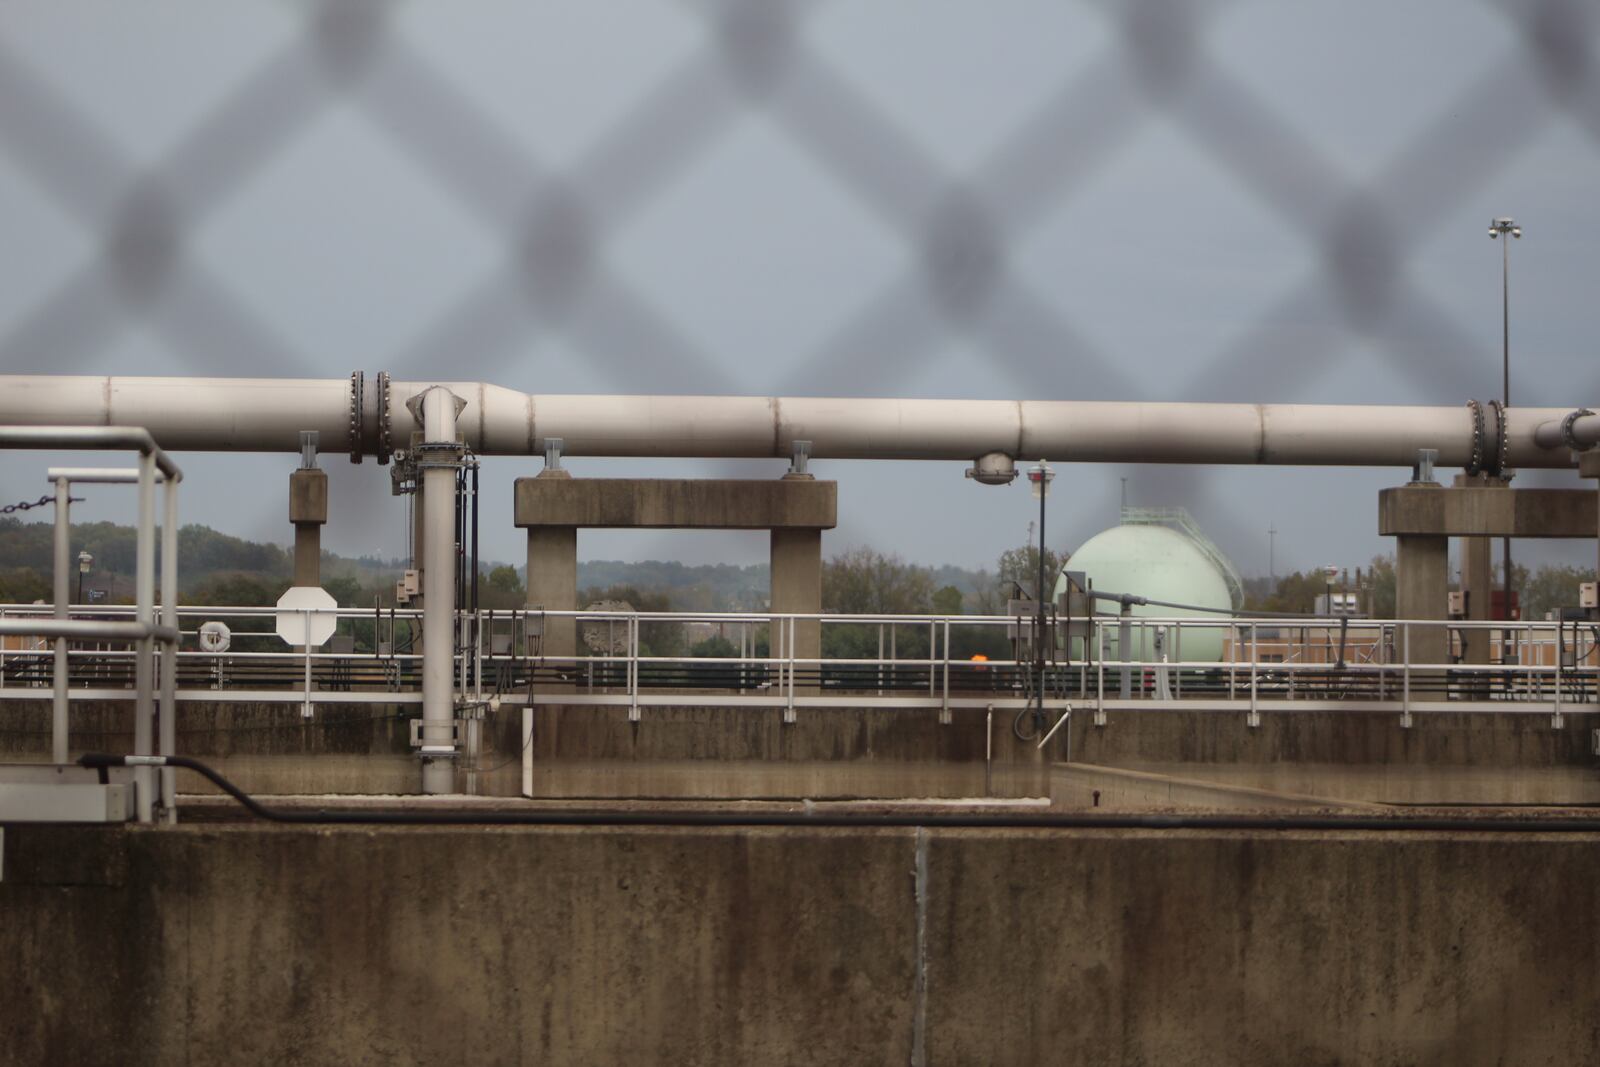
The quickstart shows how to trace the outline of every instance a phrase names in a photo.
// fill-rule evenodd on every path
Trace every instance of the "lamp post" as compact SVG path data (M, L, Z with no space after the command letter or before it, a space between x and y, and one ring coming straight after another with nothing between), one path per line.
M77 599L78 603L83 603L83 583L85 575L89 572L92 566L94 557L88 551L81 551L78 555L78 582Z
M1502 357L1503 369L1502 420L1509 405L1509 239L1505 239L1501 241L1502 253ZM1503 611L1506 619L1511 620L1512 602L1512 570L1511 539L1508 535L1503 539L1504 597ZM1491 220L1488 230L1491 239L1514 238L1521 239L1522 228L1511 217L1498 217ZM1506 656L1502 648L1502 659Z
M1044 643L1046 638L1045 627L1047 593L1045 589L1045 528L1046 500L1049 484L1055 475L1042 458L1039 463L1027 471L1034 495L1040 503L1037 602L1038 613L1035 646L1036 694L1035 721L1037 729L1042 729L1045 720L1043 704L1045 657Z

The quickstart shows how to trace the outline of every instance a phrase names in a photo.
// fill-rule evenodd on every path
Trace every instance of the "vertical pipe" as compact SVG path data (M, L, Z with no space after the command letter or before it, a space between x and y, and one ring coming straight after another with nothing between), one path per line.
M452 558L455 552L455 468L439 465L422 470L423 594L423 790L429 794L451 793L454 788L454 659L455 571ZM447 388L433 387L422 398L424 441L429 444L456 444L457 399Z
M153 454L141 454L139 461L138 520L136 539L136 620L147 627L154 622L154 553L155 463ZM154 689L152 675L153 639L146 637L137 640L135 670L136 702L134 754L153 755ZM135 768L138 817L141 822L152 822L154 803L154 769L149 767Z
M70 482L63 477L55 480L54 566L53 585L54 615L57 620L66 620L68 613L70 550ZM54 644L52 716L52 761L58 765L68 762L68 645L66 637L58 637Z
M164 483L165 513L162 532L161 597L163 625L175 631L178 627L177 594L177 563L178 532L177 481L168 477ZM178 644L177 640L163 647L161 657L160 730L159 742L161 755L175 755L175 697ZM175 768L165 766L160 773L164 821L174 824L177 820L175 801Z

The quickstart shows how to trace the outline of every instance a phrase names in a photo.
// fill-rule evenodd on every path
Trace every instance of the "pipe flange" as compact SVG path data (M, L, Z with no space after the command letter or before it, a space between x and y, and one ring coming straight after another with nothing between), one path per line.
M365 389L364 372L357 370L351 373L351 385L348 436L351 463L359 464L362 460L362 439L361 426L363 399Z
M388 372L378 372L378 383L377 411L378 419L378 447L377 462L381 465L388 464L393 451L391 428L391 379Z
M1470 476L1476 476L1482 470L1483 454L1484 418L1482 406L1477 400L1467 400L1467 406L1471 412L1473 423L1471 456L1465 472Z
M1593 446L1584 445L1577 440L1574 431L1574 424L1579 418L1594 415L1594 411L1584 408L1580 408L1571 412L1563 418L1561 426L1562 439L1573 452L1584 452Z
M1488 405L1495 410L1496 420L1496 434L1498 439L1493 450L1493 464L1488 473L1497 477L1504 477L1507 463L1507 429L1506 406L1497 400L1489 400Z

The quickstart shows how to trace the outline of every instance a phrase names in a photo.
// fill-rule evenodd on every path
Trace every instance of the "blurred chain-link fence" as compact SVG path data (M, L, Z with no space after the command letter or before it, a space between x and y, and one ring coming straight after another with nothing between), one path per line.
M1357 166L1336 136L1285 115L1271 86L1212 48L1214 35L1246 4L1098 2L1075 8L1058 80L1043 80L995 138L974 138L964 156L940 150L874 92L816 24L850 4L729 2L665 6L669 35L637 5L616 5L606 22L619 41L643 33L637 51L670 57L616 107L599 108L606 70L567 83L571 112L596 116L573 151L542 153L463 83L473 55L433 48L405 4L349 2L280 9L278 35L243 71L228 72L156 154L129 151L129 138L61 88L79 74L30 35L26 17L0 28L0 148L7 163L89 249L0 317L0 367L144 373L144 367L103 366L100 357L132 323L188 373L336 375L357 367L414 375L447 364L451 374L519 385L529 338L554 335L586 364L592 384L619 391L918 392L931 354L956 336L979 356L997 394L1230 399L1288 377L1302 384L1328 373L1348 336L1406 355L1386 368L1415 391L1451 403L1489 391L1456 383L1462 363L1494 367L1498 340L1418 280L1410 261L1555 123L1600 147L1596 7L1580 0L1472 5L1472 33L1493 35L1437 105ZM225 256L201 253L199 236L333 114L381 142L392 180L426 184L489 249L467 261L431 263L449 297L387 345L338 353L305 341L294 323L265 306ZM1214 344L1191 351L1152 382L1019 251L1033 233L1071 213L1153 131L1178 139L1296 251L1297 271ZM657 203L752 122L850 202L836 229L866 228L887 251L790 360L713 344L673 297L617 262L616 247ZM875 43L884 62L926 41L921 5L902 5L897 29ZM712 315L763 299L717 278ZM930 109L986 91L977 81L927 94ZM114 28L86 17L80 29L108 54L118 49ZM173 51L206 44L162 8ZM1001 4L992 13L1020 37L1047 32ZM1414 41L1417 78L1428 79L1434 40ZM1011 71L1005 54L988 59L988 79L1004 83ZM695 222L705 231L742 224L711 213ZM1348 59L1352 91L1363 77L1359 54ZM1130 299L1129 317L1164 313Z

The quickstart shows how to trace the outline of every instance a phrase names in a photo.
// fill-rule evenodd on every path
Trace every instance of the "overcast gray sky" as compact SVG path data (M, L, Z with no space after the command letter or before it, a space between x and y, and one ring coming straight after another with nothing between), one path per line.
M1515 214L1528 233L1513 249L1513 399L1529 404L1599 403L1600 25L1591 5L1436 2L1141 4L931 0L735 6L658 2L330 4L339 20L315 22L320 5L49 2L0 7L0 366L13 373L329 376L384 369L402 379L482 379L530 391L1459 404L1499 393L1500 256L1484 225L1493 214ZM1132 503L1187 506L1247 575L1267 571L1267 527L1277 526L1278 570L1364 562L1378 551L1375 493L1403 472L1066 466L1055 483L1049 540L1071 548L1114 520L1122 476ZM828 462L813 468L841 484L836 550L865 543L921 562L981 565L1023 539L1035 509L1025 487L979 488L954 464ZM184 519L245 536L285 541L288 457L188 456ZM325 545L346 554L400 554L406 537L385 469L326 456L335 494ZM579 546L586 558L765 559L764 536L588 533ZM534 458L485 462L484 553L521 560L521 539L510 523L512 477L539 469ZM784 464L577 460L575 474L780 474ZM43 456L0 460L7 503L43 491ZM101 489L76 514L129 521L132 495ZM1592 547L1527 548L1522 557L1592 561Z

